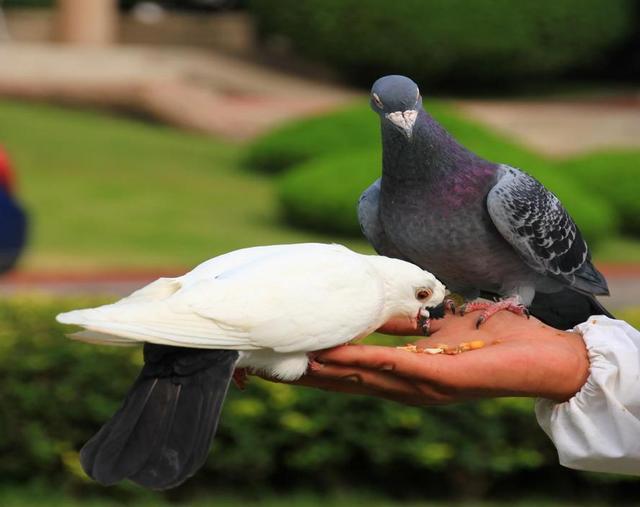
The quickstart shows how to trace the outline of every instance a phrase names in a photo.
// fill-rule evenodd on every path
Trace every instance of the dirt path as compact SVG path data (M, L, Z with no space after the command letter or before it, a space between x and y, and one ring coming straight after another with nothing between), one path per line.
M636 94L613 98L606 98L577 101L461 101L455 102L464 113L519 141L538 152L552 156L569 156L583 152L606 148L640 148L640 89Z
M38 43L0 43L0 97L6 97L125 109L183 128L239 140L252 138L285 121L339 107L365 93L336 85L300 78L215 51L182 47L121 45L104 48L75 47ZM474 100L454 101L462 112L512 137L535 150L552 156L563 156L608 147L640 148L640 91L623 97L577 101L486 101Z
M123 109L152 117L160 121L187 129L235 139L246 139L261 133L284 121L338 107L357 96L354 90L295 77L213 51L186 48L131 46L95 47L76 47L46 44L10 43L0 46L0 97L4 97Z

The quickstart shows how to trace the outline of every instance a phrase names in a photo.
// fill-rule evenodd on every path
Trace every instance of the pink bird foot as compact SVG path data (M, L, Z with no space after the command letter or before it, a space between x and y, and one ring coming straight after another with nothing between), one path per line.
M308 358L307 370L308 372L312 372L320 370L324 365L316 360L317 352L313 351L315 352L310 352L307 354Z
M241 390L245 390L248 379L248 374L246 368L236 368L232 376L232 379L237 388Z
M455 315L458 308L464 306L464 298L458 294L452 293L445 298L443 302L445 309L451 313L451 314Z
M476 328L478 328L497 312L504 310L529 318L530 314L527 308L519 302L518 298L512 297L497 302L479 301L475 301L467 303L460 308L460 314L464 315L471 312L480 311L482 312L476 322Z

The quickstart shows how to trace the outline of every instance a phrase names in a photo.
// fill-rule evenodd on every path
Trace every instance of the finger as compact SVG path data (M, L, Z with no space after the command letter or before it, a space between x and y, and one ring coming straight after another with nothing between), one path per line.
M418 354L409 351L388 347L368 345L349 345L322 351L315 355L315 360L325 365L329 364L383 371L392 371L397 374L407 377L418 377L428 382L429 378L424 376L426 367L436 363L441 363L444 357L424 354Z
M361 385L381 391L408 392L412 392L416 390L403 378L392 375L392 364L389 369L381 370L336 365L328 363L321 367L310 372L307 376L317 378L339 380L358 385Z
M437 354L437 355L423 354L386 347L358 345L340 347L321 353L316 359L327 367L329 364L349 368L361 368L371 370L392 370L394 375L410 381L417 385L426 387L428 396L434 396L438 393L466 397L484 392L494 392L501 387L505 387L513 383L513 377L521 376L523 358L514 347L506 346L491 346L454 355Z
M342 366L329 363L309 373L306 377L335 381L362 386L378 395L390 399L415 404L431 404L451 401L451 396L440 391L428 383L419 382L413 379L396 375L390 367L382 370L375 370L350 366Z
M388 321L379 328L378 327L377 332L390 335L411 336L418 336L423 334L420 329L416 318L403 317L401 318L394 318Z
M315 376L307 375L291 383L291 384L320 389L322 390L354 395L360 395L380 398L407 405L423 405L428 404L427 399L421 394L387 391L379 390L366 385L354 382L350 379L340 378L322 378Z

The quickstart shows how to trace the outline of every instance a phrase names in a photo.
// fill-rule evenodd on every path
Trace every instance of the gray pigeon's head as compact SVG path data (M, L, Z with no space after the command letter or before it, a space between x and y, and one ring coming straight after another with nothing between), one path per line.
M389 75L378 79L373 85L371 91L370 104L373 111L380 115L382 121L388 121L401 131L407 138L411 138L414 124L419 110L422 106L422 100L417 84L407 77L399 75Z

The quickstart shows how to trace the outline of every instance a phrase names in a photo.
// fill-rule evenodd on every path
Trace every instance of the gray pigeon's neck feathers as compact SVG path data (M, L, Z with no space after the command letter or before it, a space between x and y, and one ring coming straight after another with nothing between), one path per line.
M395 180L400 178L404 181L421 180L430 180L443 177L448 173L467 170L474 166L485 166L490 164L476 155L457 142L436 120L423 110L420 110L415 124L412 139L406 139L404 135L387 122L382 121L383 167L383 178Z

